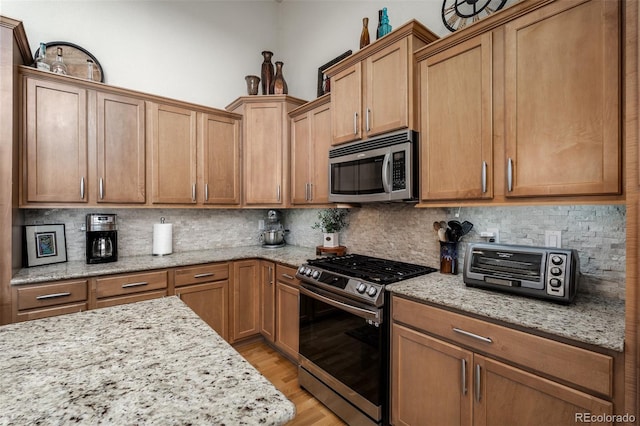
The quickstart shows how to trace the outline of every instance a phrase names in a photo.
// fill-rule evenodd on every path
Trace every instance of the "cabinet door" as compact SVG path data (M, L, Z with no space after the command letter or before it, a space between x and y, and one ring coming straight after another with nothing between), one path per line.
M106 93L97 92L97 198L97 202L132 203L144 203L146 191L145 132L145 102L139 99Z
M276 339L276 346L294 360L298 360L299 350L299 289L279 279L276 283L276 307L277 317L276 322L277 326Z
M409 86L409 69L408 40L404 38L366 59L365 65L366 69L366 78L364 86L364 94L363 125L367 137L386 132L407 127L409 118L409 106L408 102L409 90L413 88Z
M228 340L228 280L219 281L195 285L187 286L176 289L176 293L184 303L190 307L194 312L224 339Z
M555 2L535 13L530 13L505 25L505 123L507 174L511 170L511 179L507 179L507 196L616 194L620 192L621 156L620 129L620 63L619 44L620 33L619 1L592 0L571 2Z
M275 310L275 266L273 262L261 261L260 266L260 332L269 342L274 342L276 331L275 325L276 321Z
M421 200L427 200L491 198L493 193L491 176L492 164L492 52L491 33L486 33L426 59L420 63L421 111L421 123L420 142L422 171L421 176Z
M397 425L470 425L472 420L472 383L471 379L472 353L453 345L399 325L392 324L391 408L392 424ZM495 424L510 424L508 423L491 423Z
M205 204L223 204L236 205L240 203L240 153L239 124L238 120L209 114L202 114L202 134L203 183L201 191L204 191L202 199Z
M613 408L611 403L499 362L476 354L474 358L474 376L481 379L480 383L474 383L474 399L475 403L474 414L474 424L478 426L516 424L521 426L536 425L563 425L574 424L578 421L576 416L582 413L596 415L611 414ZM475 371L479 368L479 374Z
M150 104L152 127L151 142L152 160L152 203L177 203L192 204L196 202L196 113L190 110L166 105Z
M283 179L283 104L274 102L247 104L245 112L245 139L244 150L245 200L246 204L261 204L278 205L283 203L284 196L282 187Z
M309 201L313 204L325 204L329 203L328 197L329 195L329 150L331 146L331 108L330 104L325 104L310 112L311 118L311 146L312 154L309 168L311 175L309 191Z
M233 280L232 289L230 296L231 312L231 333L230 338L232 342L245 338L260 334L259 301L260 303L259 290L259 261L255 260L242 261L234 262Z
M292 188L292 204L307 204L309 200L310 168L312 165L310 161L311 155L310 150L314 148L311 143L311 120L309 114L303 114L303 115L293 118L291 122L292 134L292 153L291 157L292 167L292 180L291 184Z
M331 82L331 117L333 140L334 145L357 140L362 138L362 80L361 63L357 63L351 67L344 70L332 77Z
M87 95L85 89L54 82L41 81L27 77L26 82L25 128L26 136L24 158L24 165L26 172L26 202L53 202L82 203L87 201Z

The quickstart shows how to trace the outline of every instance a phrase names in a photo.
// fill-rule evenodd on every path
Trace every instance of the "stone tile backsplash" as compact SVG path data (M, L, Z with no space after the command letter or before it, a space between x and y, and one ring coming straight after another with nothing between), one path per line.
M463 238L459 248L461 273L466 243L483 241L479 233L489 228L499 228L501 243L544 246L545 230L561 231L563 247L578 249L582 274L581 291L602 292L624 300L625 286L625 273L626 211L623 205L569 206L480 207L462 207L457 218L458 208L415 208L412 204L394 204L373 204L351 209L349 217L350 226L340 234L341 244L347 246L349 251L439 267L439 245L432 225L435 220L468 220L474 224L473 230ZM71 209L25 210L25 224L41 224L62 223L66 225L68 260L84 260L85 232L81 230L88 212L114 213L118 215L119 255L124 256L151 254L153 223L159 223L161 217L174 225L173 244L174 252L259 244L258 220L266 218L266 210L232 209L221 210L207 209L103 209L99 210ZM322 243L322 233L310 227L317 221L318 209L291 209L282 211L284 225L290 232L286 238L288 244L312 248Z

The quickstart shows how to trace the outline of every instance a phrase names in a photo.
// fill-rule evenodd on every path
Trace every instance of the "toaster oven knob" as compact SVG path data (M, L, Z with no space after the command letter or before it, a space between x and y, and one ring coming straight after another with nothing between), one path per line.
M558 267L553 267L550 269L550 273L555 276L560 276L562 273L562 269Z
M563 261L562 257L558 256L552 256L551 261L554 265L560 265L564 262Z
M557 288L561 286L561 280L557 278L551 278L549 282L550 286L554 288Z
M364 283L361 283L357 285L356 289L359 293L363 294L366 291L367 287Z
M377 289L373 286L368 289L367 293L370 297L374 297L377 293Z

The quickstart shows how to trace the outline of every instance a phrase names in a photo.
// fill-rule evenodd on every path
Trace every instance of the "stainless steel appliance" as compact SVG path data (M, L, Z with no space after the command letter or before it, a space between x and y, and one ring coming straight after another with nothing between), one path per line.
M418 185L417 168L418 154L418 134L410 130L406 130L376 137L363 141L343 145L329 150L329 201L336 202L354 202L358 203L388 201L413 201L417 199Z
M276 210L269 210L267 213L267 219L265 222L265 227L260 236L260 240L265 248L277 248L285 246L286 243L284 237L287 232L281 222L281 213Z
M117 243L117 237L116 214L87 214L86 219L86 263L91 264L113 262L117 261L118 254Z
M480 243L468 244L466 252L463 279L467 286L495 289L559 302L570 303L577 293L580 272L578 252L573 249Z
M301 280L300 297L299 351L300 355L299 384L327 406L350 425L376 425L388 423L389 401L389 344L390 326L386 285L436 271L435 268L355 254L310 260L299 267L296 276Z

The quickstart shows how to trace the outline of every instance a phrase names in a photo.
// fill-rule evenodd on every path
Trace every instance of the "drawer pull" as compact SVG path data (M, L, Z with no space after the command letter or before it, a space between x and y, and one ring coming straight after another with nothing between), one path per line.
M480 402L481 400L481 366L478 364L476 364L475 379L475 394L476 402Z
M130 283L122 285L122 289L136 287L145 286L149 284L148 282L133 282L135 283Z
M467 363L465 358L461 359L461 379L462 391L463 395L467 395L467 386L466 373Z
M198 274L194 275L194 278L201 278L210 277L215 275L215 273L200 273L202 274Z
M61 293L56 293L44 295L37 296L36 299L37 300L43 300L57 298L69 296L72 294L69 292L63 292Z
M284 278L291 279L291 280L295 278L289 274L283 273L282 275Z
M469 337L482 341L486 343L493 343L492 339L475 334L461 329L455 328L453 328L454 333L455 332L463 335Z

